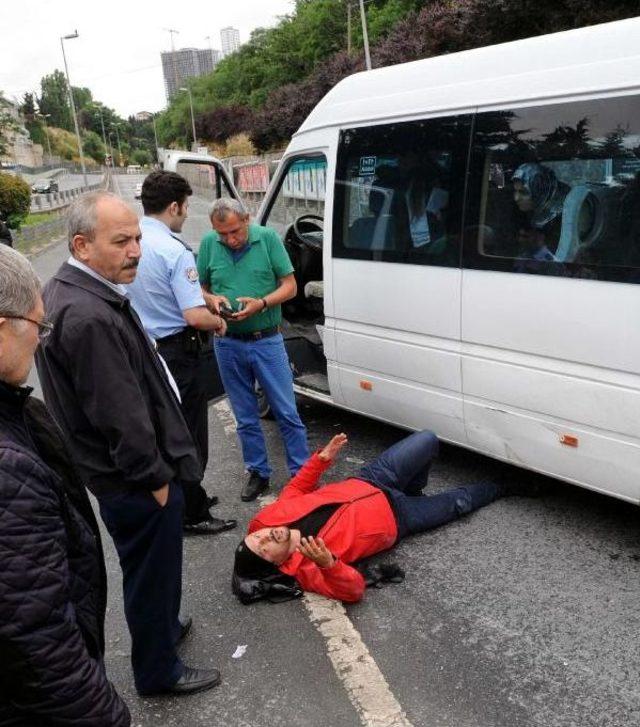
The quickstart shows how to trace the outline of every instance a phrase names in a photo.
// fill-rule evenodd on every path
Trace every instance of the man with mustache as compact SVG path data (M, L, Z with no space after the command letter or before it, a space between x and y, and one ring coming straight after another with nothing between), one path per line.
M259 511L249 524L248 534L236 550L232 586L234 593L245 604L264 598L271 600L295 597L307 590L348 602L356 602L362 598L366 585L388 580L396 582L405 574L396 566L377 566L364 573L351 564L393 547L402 538L443 525L509 494L526 494L501 483L483 482L466 485L432 495L423 494L431 464L438 451L438 438L431 431L414 432L388 449L374 461L363 466L354 477L318 488L318 480L347 442L346 434L338 434L321 450L315 453L281 491L278 500Z
M132 640L132 662L136 688L142 694L168 693L185 694L210 688L221 682L218 670L198 670L185 666L176 653L176 645L187 633L192 621L179 621L182 571L182 524L184 500L181 482L200 482L202 475L200 460L167 371L129 302L124 286L134 280L141 254L139 225L135 213L115 195L98 191L79 198L68 209L69 258L45 287L43 296L46 312L55 327L38 351L36 362L46 402L68 437L84 483L98 500L101 516L115 543L123 573L124 608Z

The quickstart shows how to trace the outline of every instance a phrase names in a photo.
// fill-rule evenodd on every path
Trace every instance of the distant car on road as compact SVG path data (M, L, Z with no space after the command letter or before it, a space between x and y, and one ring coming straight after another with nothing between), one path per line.
M58 183L52 179L37 180L32 186L32 192L38 194L50 193L59 191Z
M141 199L142 189L142 182L138 182L140 183L136 183L135 187L134 196L135 199Z

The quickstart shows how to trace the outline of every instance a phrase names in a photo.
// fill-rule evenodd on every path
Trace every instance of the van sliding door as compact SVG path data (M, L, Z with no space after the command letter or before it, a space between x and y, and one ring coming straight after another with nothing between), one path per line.
M334 196L332 267L335 315L336 355L344 404L350 408L412 429L431 428L450 441L464 442L459 354L460 338L460 240L466 166L471 126L469 114L450 117L346 129L340 135Z

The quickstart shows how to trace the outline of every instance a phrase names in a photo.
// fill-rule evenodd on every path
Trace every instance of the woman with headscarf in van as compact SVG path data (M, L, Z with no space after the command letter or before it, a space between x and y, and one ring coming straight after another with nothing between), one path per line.
M521 256L541 262L551 262L555 260L554 254L560 237L564 199L570 190L569 186L560 181L552 169L538 163L525 163L518 167L512 177L514 200L519 210L523 213L525 220L519 231L518 237L523 249Z

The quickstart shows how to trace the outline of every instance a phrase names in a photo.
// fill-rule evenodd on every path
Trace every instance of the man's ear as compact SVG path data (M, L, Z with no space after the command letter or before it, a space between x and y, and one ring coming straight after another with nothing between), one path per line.
M174 201L169 204L168 210L171 215L171 216L175 216L179 214L180 208L180 204L176 201Z
M88 245L91 243L87 236L80 234L76 234L72 240L72 246L74 257L85 263L89 257Z
M5 352L5 347L7 336L7 328L10 322L8 318L0 317L0 359Z

